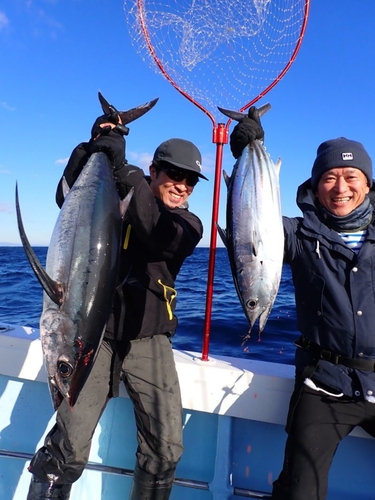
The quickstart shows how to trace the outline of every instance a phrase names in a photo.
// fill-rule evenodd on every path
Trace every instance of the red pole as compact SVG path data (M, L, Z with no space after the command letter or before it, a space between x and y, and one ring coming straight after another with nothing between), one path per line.
M206 305L203 338L202 357L203 362L208 360L208 353L210 334L210 328L212 309L212 305L213 287L216 251L218 214L219 208L220 186L222 166L223 145L228 143L228 123L226 127L223 123L219 123L213 130L213 143L216 143L217 147L216 154L214 188L212 213L211 234L208 271L207 289L206 296Z

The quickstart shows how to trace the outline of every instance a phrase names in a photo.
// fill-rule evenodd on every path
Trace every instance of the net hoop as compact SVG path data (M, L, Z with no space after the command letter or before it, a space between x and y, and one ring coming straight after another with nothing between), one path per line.
M216 119L207 108L180 86L165 68L163 63L160 59L153 45L146 20L145 4L145 0L136 0L139 24L148 50L153 60L163 76L177 91L208 116L211 121L214 129L217 125ZM306 30L310 4L310 0L304 0L304 12L300 30L296 45L291 56L278 76L263 90L248 102L238 109L239 112L243 112L262 98L283 78L293 64L300 49ZM231 122L230 118L226 124L226 129Z

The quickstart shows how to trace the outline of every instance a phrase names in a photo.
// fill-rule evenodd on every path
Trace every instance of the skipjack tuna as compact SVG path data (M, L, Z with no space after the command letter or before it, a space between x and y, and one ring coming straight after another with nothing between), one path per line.
M259 335L263 330L272 308L279 288L282 270L284 241L280 196L279 175L281 164L280 158L274 165L261 140L255 140L246 146L235 164L230 178L224 171L224 176L228 190L226 219L227 227L225 232L219 227L219 232L227 248L234 282L240 301L250 325L249 333L244 338L244 342L248 339L255 323L259 317ZM221 109L224 114L239 121L246 116L240 113ZM271 107L267 105L259 109L260 116Z

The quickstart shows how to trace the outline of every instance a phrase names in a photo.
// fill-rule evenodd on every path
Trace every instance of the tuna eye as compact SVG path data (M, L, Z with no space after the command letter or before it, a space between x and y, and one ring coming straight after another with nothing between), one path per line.
M258 299L252 299L247 302L247 306L248 308L253 309L258 305Z
M61 361L60 361L57 366L59 373L62 378L67 378L71 376L73 372L73 367L69 364L65 362Z

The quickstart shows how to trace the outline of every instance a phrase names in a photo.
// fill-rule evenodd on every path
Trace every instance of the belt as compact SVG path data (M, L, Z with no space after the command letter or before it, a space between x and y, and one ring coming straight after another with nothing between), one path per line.
M375 360L352 358L348 358L323 348L316 343L308 340L302 336L297 340L293 342L297 347L307 351L311 352L318 357L318 359L324 360L329 362L335 365L342 365L350 368L367 371L375 372Z

